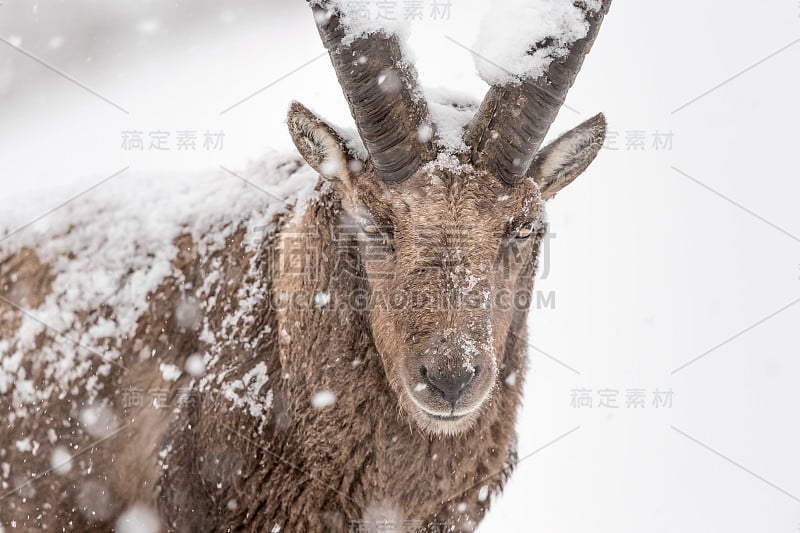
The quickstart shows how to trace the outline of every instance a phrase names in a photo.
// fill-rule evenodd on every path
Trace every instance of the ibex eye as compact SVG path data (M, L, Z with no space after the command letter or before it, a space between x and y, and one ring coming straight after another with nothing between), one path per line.
M372 220L368 218L363 218L359 220L359 224L362 231L369 236L373 237L377 237L382 235L381 228Z
M370 235L380 235L380 230L378 226L374 224L366 224L368 225L363 225L362 228L364 232Z
M518 239L525 239L529 237L533 234L533 227L530 225L518 229L514 237Z

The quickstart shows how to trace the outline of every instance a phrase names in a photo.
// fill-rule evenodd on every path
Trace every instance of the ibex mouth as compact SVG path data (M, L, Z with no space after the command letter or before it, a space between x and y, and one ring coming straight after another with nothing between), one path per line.
M442 436L454 436L462 434L472 428L479 415L480 409L476 408L466 413L445 415L433 413L418 405L416 410L412 411L413 417L420 426L431 433Z
M429 413L426 410L426 414L432 418L439 421L455 421L463 419L465 415L440 415Z

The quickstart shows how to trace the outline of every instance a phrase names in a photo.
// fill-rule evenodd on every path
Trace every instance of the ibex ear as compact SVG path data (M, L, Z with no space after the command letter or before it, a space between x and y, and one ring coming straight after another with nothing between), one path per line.
M340 181L347 187L352 186L352 170L360 168L360 162L350 156L344 141L332 127L300 103L295 101L291 104L287 118L287 122L290 134L296 147L306 162L323 177L334 182Z
M546 200L553 198L556 194L584 171L595 158L604 142L606 133L606 121L604 115L600 113L564 134L537 153L529 168L528 175L534 179L539 186L542 198Z

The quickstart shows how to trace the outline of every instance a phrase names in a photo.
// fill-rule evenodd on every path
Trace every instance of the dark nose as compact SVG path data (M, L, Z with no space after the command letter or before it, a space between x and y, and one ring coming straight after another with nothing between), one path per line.
M421 370L423 375L431 386L442 394L445 399L453 406L461 396L467 386L472 380L477 372L477 368L458 372L446 372L438 375L430 371L424 365Z

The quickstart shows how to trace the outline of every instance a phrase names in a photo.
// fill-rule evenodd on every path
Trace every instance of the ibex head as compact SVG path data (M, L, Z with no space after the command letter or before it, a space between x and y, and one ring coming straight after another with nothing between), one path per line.
M565 54L553 60L541 75L491 87L464 136L467 149L457 153L447 152L437 143L436 124L432 124L412 66L403 60L397 37L380 33L347 37L339 12L316 4L314 15L369 157L362 161L333 128L297 102L291 105L287 123L296 146L308 163L332 186L340 198L345 219L360 228L357 241L371 299L368 321L389 382L402 408L425 430L437 434L456 434L470 429L496 386L507 353L519 349L538 253L545 230L542 204L581 174L596 156L605 138L605 120L601 113L578 126L540 150L540 146L596 36L611 0L574 2L584 14L589 28L585 37L571 44Z

